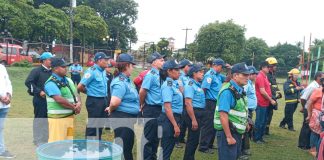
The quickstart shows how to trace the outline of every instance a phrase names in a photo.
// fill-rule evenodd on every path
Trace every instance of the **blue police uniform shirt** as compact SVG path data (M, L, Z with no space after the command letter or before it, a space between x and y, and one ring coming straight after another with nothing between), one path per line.
M206 99L212 100L216 101L217 99L218 94L222 86L222 84L225 80L226 78L225 76L221 74L216 72L212 67L204 76L204 78L202 82L202 88L206 89Z
M74 65L74 64L70 66L69 69L73 75L79 75L80 73L76 71L81 71L82 73L83 69L82 66L78 64L79 65Z
M248 80L248 84L244 86L244 89L246 93L247 99L248 104L247 102L248 109L250 109L255 110L257 106L257 99L256 95L255 86L251 80Z
M82 78L80 83L84 85L86 88L86 92L88 96L99 97L106 97L107 95L107 82L108 78L107 78L105 69L101 68L96 63L94 66L89 68L85 73Z
M219 95L218 109L218 111L229 112L230 110L231 108L232 110L235 104L235 98L232 92L228 89L227 89L223 91L222 91L220 95ZM241 95L243 91L243 88L241 87L236 83L232 80L229 82Z
M184 86L188 83L190 78L188 78L190 77L186 75L183 70L180 70L180 76L179 80L181 80L181 82L180 86Z
M51 97L52 96L62 95L61 94L61 92L59 88L56 83L53 82L53 81L49 81L45 84L44 89L46 94ZM59 81L64 82L62 83L66 84L68 83L66 78L65 77L61 77L54 73L52 73L52 76L56 78Z
M183 96L179 89L179 84L177 80L174 80L169 77L168 76L166 80L161 87L162 101L164 103L168 102L171 103L172 112L175 113L182 114L183 108ZM163 106L162 108L162 112L165 113L165 110Z
M132 82L129 77L128 78L125 74L121 73L116 78L115 77L111 83L111 96L115 96L121 99L121 103L120 104L117 108L116 111L119 111L131 114L138 114L139 112L140 103L139 102L139 96L134 84Z
M192 104L193 108L205 108L205 95L200 83L191 78L190 78L189 82L185 86L184 90L184 94L185 98L193 99L192 100Z
M146 89L147 93L145 100L145 103L149 105L162 105L161 94L161 90L160 79L159 70L155 68L152 68L145 76L141 87L145 89Z

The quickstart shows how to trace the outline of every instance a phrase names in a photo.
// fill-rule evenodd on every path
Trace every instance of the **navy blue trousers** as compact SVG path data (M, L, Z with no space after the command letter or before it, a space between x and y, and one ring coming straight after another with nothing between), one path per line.
M216 130L214 129L214 125L213 120L214 122L214 116L216 105L216 101L206 99L206 117L203 122L202 128L201 129L200 146L200 150L202 150L204 151L210 148L212 148L215 138L216 134Z
M151 120L149 120L145 119L144 134L145 137L147 141L144 145L143 158L145 160L153 160L157 159L157 151L159 143L158 134L158 123L157 119L160 115L161 114L162 106L158 105L149 105L145 104L143 110L143 118L147 118Z
M158 123L161 127L162 125L162 131L161 146L163 150L159 156L159 159L168 160L169 160L175 145L176 139L174 136L174 128L172 124L168 118L165 113L161 113L158 119ZM173 113L174 117L178 125L179 126L181 115L179 114ZM162 157L163 155L163 159Z
M236 144L232 145L228 145L225 133L224 131L217 131L217 142L219 147L218 150L218 160L237 160L237 159L240 155L241 151L242 135L238 133L231 133L233 137L236 141Z
M104 118L107 118L108 116L106 112L104 111L108 104L107 99L107 97L97 97L87 96L86 102L86 106L88 114L88 125L91 126L99 126L97 127L89 127L87 126L85 135L87 139L97 139L101 140L102 130L103 125L104 127Z
M205 109L202 109L194 108L194 112L198 125L198 129L194 131L192 129L192 121L189 116L187 112L184 113L184 120L186 123L188 127L188 134L186 146L183 160L194 160L195 158L195 152L198 146L199 142L201 128L206 117L206 113Z
M137 115L135 115L119 111L113 111L109 116L109 121L111 122L111 126L114 130L115 143L123 147L123 151L124 159L127 160L133 160L132 150L133 148L135 136L134 129L134 125L136 121Z

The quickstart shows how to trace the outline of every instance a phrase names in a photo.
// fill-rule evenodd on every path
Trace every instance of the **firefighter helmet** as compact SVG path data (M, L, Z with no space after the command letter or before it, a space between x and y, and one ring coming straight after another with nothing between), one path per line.
M300 73L300 71L298 69L294 68L288 72L288 74L295 75L299 75Z
M278 63L276 58L272 57L270 57L265 60L271 65L276 65Z

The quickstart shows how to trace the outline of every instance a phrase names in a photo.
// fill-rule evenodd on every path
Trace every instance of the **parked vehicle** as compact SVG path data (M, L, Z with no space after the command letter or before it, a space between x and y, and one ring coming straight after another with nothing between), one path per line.
M23 50L22 46L14 44L8 44L8 50L7 48L7 44L5 43L0 43L0 54L2 55L2 59L0 59L0 62L7 65L10 65L16 62L19 62L23 60L27 60L28 62L32 63L32 56L28 55L28 57ZM7 50L8 52L8 58L7 55Z

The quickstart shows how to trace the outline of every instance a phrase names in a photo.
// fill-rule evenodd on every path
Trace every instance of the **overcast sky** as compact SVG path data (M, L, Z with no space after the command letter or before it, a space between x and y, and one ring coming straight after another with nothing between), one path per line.
M217 20L222 22L232 18L235 23L246 27L246 31L245 36L248 38L253 36L264 39L269 46L275 45L279 42L286 42L294 44L298 41L303 41L303 37L306 36L306 41L308 46L309 36L311 32L313 38L324 39L324 20L323 18L324 12L323 8L324 0L134 0L139 4L138 11L138 19L135 24L138 36L138 41L135 45L136 49L145 42L153 41L158 42L161 37L175 37L175 48L183 48L185 43L185 31L181 30L187 27L193 29L188 32L188 43L192 42L201 26Z

